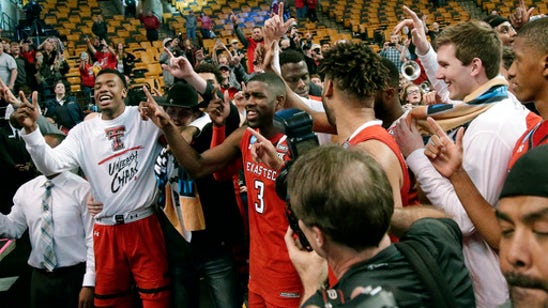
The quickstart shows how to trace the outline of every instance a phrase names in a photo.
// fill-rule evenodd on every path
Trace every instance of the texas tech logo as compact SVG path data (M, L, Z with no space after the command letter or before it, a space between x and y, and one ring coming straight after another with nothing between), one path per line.
M109 128L105 130L106 137L111 141L111 146L113 151L118 151L124 148L124 142L123 144L122 137L124 136L125 132L125 126L118 126L120 127Z

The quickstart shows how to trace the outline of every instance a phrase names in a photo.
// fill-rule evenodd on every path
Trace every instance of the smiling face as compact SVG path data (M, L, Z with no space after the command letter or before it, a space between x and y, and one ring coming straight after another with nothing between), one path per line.
M250 81L247 85L244 95L246 99L245 106L247 122L251 128L260 128L266 124L271 124L274 114L277 110L278 106L278 102L276 96L268 89L268 85L266 83L259 81Z
M546 307L548 303L548 262L546 262L546 253L548 249L548 198L533 196L515 196L501 199L498 206L497 215L502 234L499 248L500 264L501 269L509 284L511 297L514 307Z
M108 120L114 119L124 111L125 105L124 100L128 91L125 89L123 82L117 74L113 73L104 73L97 76L95 80L94 95L95 101L102 113L103 119Z
M548 54L544 54L538 49L526 43L524 38L518 37L515 41L513 47L515 57L511 66L508 70L508 76L510 83L510 88L519 100L524 103L537 100L542 93L546 92L545 87L546 73L548 62Z
M454 100L461 100L475 89L475 86L471 77L472 69L472 64L465 65L457 58L455 53L456 49L454 44L447 44L438 47L437 55L437 59L439 66L435 77L438 79L444 80L448 87L450 98Z

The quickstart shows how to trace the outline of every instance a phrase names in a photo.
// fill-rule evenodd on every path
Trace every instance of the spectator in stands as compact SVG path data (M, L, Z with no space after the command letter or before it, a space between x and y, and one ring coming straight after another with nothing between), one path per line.
M298 20L302 20L306 19L307 15L307 8L305 4L305 0L295 0L294 3Z
M419 86L413 83L408 83L402 90L402 97L401 101L404 108L409 109L419 105L423 105L423 94Z
M101 14L97 14L91 29L93 34L100 38L102 40L107 40L108 29L107 24L104 20L102 15Z
M124 0L125 8L125 16L127 17L131 17L135 18L137 16L136 9L136 1L134 0Z
M243 45L246 50L247 54L247 65L248 73L254 72L255 52L257 45L263 43L263 36L261 27L257 26L253 27L251 36L247 37L244 35L238 24L239 22L237 15L233 14L230 17L231 22L233 23L234 31L237 36L239 40Z
M201 49L197 49L196 47L190 39L187 38L182 41L182 49L185 56L190 62L193 66L194 68L199 62L198 55Z
M411 57L410 53L406 46L400 42L400 35L401 34L397 33L390 36L390 42L385 42L382 49L379 54L383 57L389 59L395 64L398 69L401 69L401 67L405 61L410 59Z
M129 76L135 66L135 62L136 58L133 54L127 51L126 50L124 44L121 42L117 44L116 54L117 64L117 69L122 73L127 76Z
M435 41L435 39L439 34L441 32L440 30L440 26L438 22L433 22L430 28L426 27L426 32L430 39L430 41L433 45ZM426 14L422 16L427 16ZM426 26L426 23L425 24Z
M318 4L318 0L305 0L306 2L307 12L307 16L311 22L315 22L319 20L318 19L316 9Z
M65 78L66 73L70 70L70 68L62 53L57 46L59 46L56 42L59 38L47 38L38 50L42 53L37 54L37 81L41 89L40 95L41 94L43 99L49 99L53 92L54 87L57 81ZM39 62L38 57L42 56L42 58Z
M84 103L87 105L93 104L93 97L95 81L95 74L93 70L93 64L89 55L87 52L82 52L80 55L80 61L79 68L81 83L81 90L84 94L86 100Z
M30 66L25 58L21 56L20 49L20 44L16 41L11 41L11 54L15 61L17 65L17 76L15 81L14 86L13 92L18 94L21 89L26 93L30 93L29 81L27 77L27 73Z
M0 78L12 91L14 88L17 75L18 72L16 60L10 55L5 52L3 44L0 44Z
M143 9L140 9L139 12L138 17L141 22L146 30L146 36L148 41L152 43L153 42L158 40L159 38L159 34L158 30L160 27L160 21L156 15L154 15L152 11L148 10L147 11L143 13Z
M66 133L77 124L83 121L84 115L76 97L67 94L67 88L65 82L59 79L55 85L54 91L55 97L45 102L43 107L44 109L44 114L52 123L57 124L59 129Z
M244 60L246 56L246 52L245 49L240 48L238 39L231 39L229 48L230 52L233 57L236 56L240 57L240 60ZM246 72L248 71L246 65L246 61L241 61L241 64Z
M198 19L195 14L193 10L189 10L188 14L184 15L185 14L182 15L185 20L186 38L191 40L193 44L197 44L196 30L197 30L198 23Z
M213 23L212 19L203 12L201 12L199 18L198 16L198 20L200 23L200 29L202 36L202 38L206 39L209 38L215 38L216 36L214 32L213 31Z
M117 64L118 60L117 57L116 52L103 38L101 41L101 45L96 49L91 43L87 37L86 40L89 49L96 59L101 69L108 68L117 69Z
M173 55L180 56L184 54L179 47L179 39L177 38L173 39L168 37L163 40L163 46L169 50ZM164 82L165 90L169 89L173 86L174 82L174 78L169 71L163 69L162 76ZM169 55L164 49L160 55L158 60L160 64L164 64L169 65Z

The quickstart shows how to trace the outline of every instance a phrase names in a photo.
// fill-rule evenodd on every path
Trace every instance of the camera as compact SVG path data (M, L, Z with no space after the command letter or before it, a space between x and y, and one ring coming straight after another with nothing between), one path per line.
M280 131L284 133L287 137L287 143L292 159L286 163L278 175L275 184L276 192L280 198L286 201L286 214L290 227L297 235L302 246L308 251L312 250L311 246L304 234L298 225L298 219L295 215L291 207L290 201L287 194L287 175L295 159L312 149L319 146L319 142L317 137L312 130L313 124L311 116L304 111L297 109L286 109L277 112L274 117L274 126Z

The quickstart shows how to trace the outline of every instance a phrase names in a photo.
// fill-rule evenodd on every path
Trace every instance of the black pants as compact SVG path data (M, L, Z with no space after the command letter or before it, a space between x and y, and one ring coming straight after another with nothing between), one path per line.
M79 293L80 293L86 268L85 263L81 263L71 266L57 269L50 273L39 269L33 269L31 277L30 292L31 308L46 307L72 308L78 306Z

